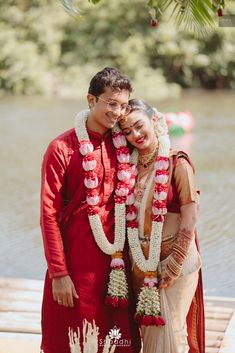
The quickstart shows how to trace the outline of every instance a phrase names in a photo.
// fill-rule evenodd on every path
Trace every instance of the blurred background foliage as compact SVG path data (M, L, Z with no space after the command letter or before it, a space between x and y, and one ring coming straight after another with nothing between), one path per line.
M135 89L135 95L150 99L157 94L159 99L171 96L177 96L182 88L235 89L235 29L216 27L205 38L197 38L192 34L177 29L173 23L166 20L167 14L162 19L157 28L151 28L144 0L135 0L131 1L121 0L103 0L96 6L89 4L87 0L79 1L81 15L76 19L66 13L63 8L60 1L48 0L8 0L8 2L0 2L0 93L32 95L37 94L81 97L86 91L89 80L96 72L106 66L114 66L130 76L133 81Z

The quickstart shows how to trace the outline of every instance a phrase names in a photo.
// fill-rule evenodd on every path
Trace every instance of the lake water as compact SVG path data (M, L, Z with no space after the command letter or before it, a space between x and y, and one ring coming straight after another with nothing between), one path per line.
M49 142L63 131L72 127L75 113L86 106L86 101L37 98L15 97L0 99L0 140L1 172L0 187L1 193L0 216L0 276L32 278L43 279L46 267L44 256L39 224L40 169L42 156ZM235 213L234 209L235 191L235 121L234 117L235 99L234 93L207 92L203 91L190 91L183 94L180 99L157 102L152 102L161 111L172 111L191 110L195 119L195 127L192 133L172 139L173 146L188 151L195 164L197 172L197 183L201 190L201 209L198 224L198 230L203 263L204 287L206 295L235 296Z

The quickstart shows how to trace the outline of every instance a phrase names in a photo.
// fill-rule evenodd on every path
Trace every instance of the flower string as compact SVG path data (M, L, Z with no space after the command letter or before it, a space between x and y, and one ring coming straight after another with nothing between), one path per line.
M135 318L140 325L155 325L157 326L166 324L164 320L161 316L160 301L160 294L158 289L157 270L160 258L163 225L164 221L164 217L167 212L167 198L169 171L169 161L170 141L167 132L164 128L159 128L158 140L159 144L158 154L155 160L154 167L154 183L155 181L152 209L152 227L150 239L149 255L147 259L145 257L142 250L139 237L138 211L134 204L135 202L134 187L130 191L126 201L127 205L127 213L126 217L127 221L127 228L128 240L132 255L134 261L140 270L145 273L144 284L139 294ZM131 157L131 161L135 167L137 167L138 159L138 153L135 149Z
M125 265L122 256L125 240L126 223L125 219L126 211L126 199L129 192L129 183L132 176L132 170L129 163L130 156L125 137L117 127L113 130L112 140L116 150L116 154L118 162L117 176L118 180L115 190L115 219L114 242L110 243L105 234L99 214L100 207L99 206L101 201L98 190L99 180L98 176L95 170L97 165L94 153L94 148L91 142L85 125L89 115L89 110L85 110L78 114L75 119L75 130L79 145L79 151L83 158L82 163L84 174L84 184L86 188L86 201L88 206L88 216L90 225L96 242L100 249L106 254L112 256L110 277L109 275L108 294L106 298L106 303L115 307L123 307L127 306L128 289L125 271Z

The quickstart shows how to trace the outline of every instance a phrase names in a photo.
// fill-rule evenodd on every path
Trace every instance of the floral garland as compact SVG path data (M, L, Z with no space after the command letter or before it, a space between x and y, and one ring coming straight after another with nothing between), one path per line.
M88 216L90 225L96 242L100 249L107 255L111 255L112 259L110 265L111 269L108 286L108 291L105 302L109 305L116 307L123 307L127 306L128 289L125 271L125 265L122 257L122 253L125 241L126 221L125 223L126 209L125 201L129 191L129 185L132 174L130 163L130 156L126 140L124 136L116 126L113 130L112 140L116 150L116 154L118 162L118 173L117 171L118 182L115 191L115 223L114 240L113 244L109 242L104 232L99 213L100 196L97 188L99 183L98 177L95 171L97 163L93 152L94 148L90 141L86 127L86 122L89 114L89 110L84 110L77 115L75 119L75 130L79 144L79 151L83 158L82 164L84 172L84 184L86 188L86 200L88 207Z
M137 218L137 209L134 205L135 200L134 191L134 186L127 198L127 231L129 244L133 258L140 270L144 272L145 276L144 280L144 284L139 295L138 300L135 318L140 325L149 326L153 325L160 326L165 325L165 320L161 317L160 296L158 288L157 271L158 264L159 264L164 216L167 212L166 201L167 197L169 172L169 161L170 141L166 130L164 127L164 120L161 118L163 126L156 130L158 137L159 146L158 153L154 165L155 175L154 179L155 183L152 210L152 227L150 241L149 257L146 259L141 248L139 238L139 234ZM134 150L131 160L135 166L137 166L138 158L138 154L137 150Z

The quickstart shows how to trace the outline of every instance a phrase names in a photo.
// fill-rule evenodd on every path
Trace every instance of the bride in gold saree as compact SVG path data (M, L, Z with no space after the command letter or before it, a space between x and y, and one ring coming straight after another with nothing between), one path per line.
M143 101L134 99L129 101L131 112L119 122L123 133L133 149L132 162L136 165L135 180L129 196L129 205L127 211L127 224L129 245L133 264L132 269L133 280L136 296L138 300L136 314L136 318L141 328L143 343L143 353L205 353L204 316L201 271L201 258L199 252L197 235L195 226L198 212L198 191L195 184L195 169L188 155L182 151L173 151L170 147L167 126L163 115Z

